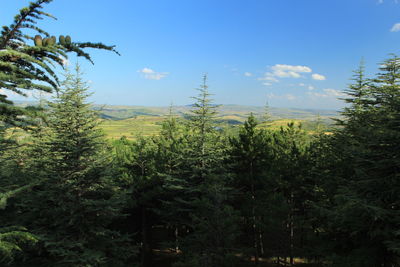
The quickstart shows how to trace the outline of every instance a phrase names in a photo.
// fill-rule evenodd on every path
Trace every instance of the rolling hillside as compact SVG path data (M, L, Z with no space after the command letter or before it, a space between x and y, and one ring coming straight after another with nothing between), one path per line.
M115 139L124 136L131 139L135 139L138 135L148 136L156 134L160 131L162 122L169 113L169 107L154 107L132 106L97 106L96 104L95 109L98 110L103 122L101 126L109 138ZM259 125L262 127L269 127L273 129L278 129L292 121L296 123L301 123L305 129L311 131L316 128L318 116L324 128L329 128L333 122L331 118L337 118L339 114L335 111L327 110L311 110L275 108L270 108L270 112L272 121ZM233 131L237 130L237 126L242 124L251 113L261 119L264 113L264 107L233 105L224 105L219 107L219 115L216 122L224 128L228 128ZM191 106L178 106L173 108L173 114L183 118L190 110Z
M147 136L156 134L160 131L162 122L166 118L169 113L170 107L127 106L107 105L94 105L93 108L98 111L102 121L101 127L109 138L113 139L117 139L123 136L133 139L140 135ZM270 110L271 122L261 124L261 127L269 127L273 129L278 129L290 122L301 123L306 130L314 130L316 126L318 117L325 128L329 128L333 122L331 118L339 118L338 112L333 110L296 109L286 108L272 108ZM242 124L251 113L252 113L261 120L264 113L264 107L237 105L222 105L218 107L219 114L216 122L224 128L229 128L234 131L238 126ZM172 111L175 116L183 118L191 110L191 105L186 106L179 106L173 107ZM18 105L24 106L31 105L35 105L38 103L16 101Z

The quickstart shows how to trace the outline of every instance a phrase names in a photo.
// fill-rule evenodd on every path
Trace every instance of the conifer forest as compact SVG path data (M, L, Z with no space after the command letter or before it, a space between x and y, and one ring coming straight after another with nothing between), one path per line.
M277 129L259 126L271 119L267 108L263 117L250 114L244 123L231 131L217 125L216 120L220 106L213 101L213 88L208 81L208 76L199 73L198 88L194 91L190 111L183 117L176 116L172 105L158 135L108 140L99 126L101 121L89 101L89 84L79 63L66 68L62 61L69 56L79 56L81 61L97 61L89 54L94 49L119 58L118 46L78 40L68 35L52 35L37 25L40 19L51 20L54 16L44 11L51 0L35 0L17 13L11 25L3 26L0 35L0 153L0 266L69 266L88 267L95 266L192 267L277 266L394 267L400 265L400 58L391 54L380 65L377 75L366 75L364 63L347 75L353 78L342 99L346 104L329 131L321 126L310 132L294 122ZM18 106L2 92L9 91L23 96L32 90L54 93L54 97L31 106ZM16 136L9 133L16 130L21 134Z

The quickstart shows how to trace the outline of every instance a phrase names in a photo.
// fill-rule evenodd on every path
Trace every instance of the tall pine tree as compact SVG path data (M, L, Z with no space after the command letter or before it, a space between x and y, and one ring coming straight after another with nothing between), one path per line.
M75 74L68 73L59 96L53 103L49 103L50 108L48 124L47 150L44 156L41 150L35 161L45 160L48 169L42 174L44 181L34 189L35 193L24 198L21 204L25 212L24 223L39 237L42 247L41 255L46 255L44 262L38 262L44 264L82 266L111 265L121 265L131 255L136 251L131 247L129 239L111 226L114 220L123 215L121 211L125 204L126 199L124 193L112 179L110 154L102 134L98 127L99 121L98 116L85 101L88 95L87 91L88 87L83 80L81 71L77 65Z

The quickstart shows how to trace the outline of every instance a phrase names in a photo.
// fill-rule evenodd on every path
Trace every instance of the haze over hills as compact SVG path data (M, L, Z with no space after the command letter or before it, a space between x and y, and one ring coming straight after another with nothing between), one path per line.
M103 119L117 120L121 120L130 118L134 118L138 116L164 116L169 114L171 107L163 106L147 106L125 105L107 105L93 104L94 109L99 111L100 115ZM288 108L283 108L269 107L269 112L272 120L285 119L308 120L315 120L319 115L322 120L328 120L339 116L339 111L326 109L310 109ZM263 116L265 112L265 107L259 106L253 106L233 104L229 104L227 105L218 105L218 118L236 120L242 122L252 113L257 117ZM191 108L191 105L186 105L184 106L172 106L172 113L179 116L183 116L189 112ZM13 101L20 106L37 105L39 102L27 101Z
M167 117L170 112L171 107L114 105L104 105L94 104L93 108L99 112L99 116L104 120L99 126L104 130L108 138L117 139L124 136L130 139L135 139L138 135L147 136L158 134L161 129L161 124ZM304 129L310 131L314 131L318 123L322 124L325 129L329 129L333 123L333 119L339 117L339 112L334 110L302 109L269 107L270 122L261 124L260 127L271 127L278 130L281 126L286 126L289 122L301 123ZM261 122L264 121L265 107L256 106L236 105L218 105L218 113L216 121L219 127L236 131L237 127L242 124L252 112ZM184 118L190 111L191 105L183 106L172 106L172 113L179 118ZM34 105L38 105L38 102L22 101L15 101L17 105L23 106Z

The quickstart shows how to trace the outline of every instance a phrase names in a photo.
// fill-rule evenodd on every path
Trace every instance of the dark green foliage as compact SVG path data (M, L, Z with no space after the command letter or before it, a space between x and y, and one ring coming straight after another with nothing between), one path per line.
M182 137L185 145L176 147L174 143L165 144L180 149L180 163L178 168L169 172L165 181L165 187L175 197L167 203L167 216L175 216L174 225L187 229L183 236L178 238L177 246L184 252L177 266L232 266L232 258L235 245L236 225L233 221L237 220L236 212L228 204L230 190L227 186L227 177L224 167L225 154L224 141L214 127L214 119L217 107L211 103L205 76L199 91L199 96L194 98L195 102ZM172 120L169 128L163 134L176 136L176 131L167 132L174 129Z
M285 128L281 128L280 132L276 133L274 137L275 156L273 170L272 168L277 191L284 197L287 212L286 215L286 233L287 243L285 246L285 254L289 256L291 264L293 263L293 257L304 254L303 250L302 238L304 241L304 234L308 231L307 226L304 221L308 206L307 203L310 198L310 194L312 189L312 181L308 178L307 150L309 142L306 134L301 128L301 126L297 127L292 122Z
M270 170L269 165L271 162L271 138L268 139L267 132L256 128L258 124L252 113L241 128L238 137L230 138L231 148L231 153L232 168L235 175L234 186L239 189L236 199L235 204L241 212L241 215L245 218L243 227L245 235L251 236L251 243L246 245L251 249L251 255L255 257L255 262L258 263L259 259L264 250L262 238L263 233L262 226L262 222L265 221L265 205L263 198L268 183L266 173Z
M23 197L20 205L25 215L24 222L35 235L39 237L41 249L40 255L46 255L41 264L80 266L119 265L135 252L127 235L122 235L118 229L113 229L111 225L116 219L124 215L122 211L126 199L124 193L112 179L109 152L101 132L97 129L98 121L96 113L90 110L89 106L85 101L87 88L81 77L79 67L75 75L67 74L61 93L54 103L50 103L48 126L39 148L45 145L47 149L35 149L31 152L36 164L32 165L38 168L45 165L46 171L32 170L37 174L42 175L43 182L35 187L35 194ZM50 204L50 209L42 209Z
M13 262L15 255L22 252L22 247L27 245L36 243L38 241L36 237L26 231L26 229L22 227L7 227L0 229L0 264L4 264L7 265Z
M49 92L58 90L59 82L58 78L54 71L55 65L63 66L63 58L67 58L67 52L75 52L78 56L82 56L91 61L89 54L85 53L83 49L87 47L98 48L115 51L112 46L106 46L101 44L83 43L72 44L68 47L61 46L55 44L56 40L45 31L36 25L37 21L46 17L55 18L42 10L43 5L52 2L52 0L37 0L21 10L14 18L14 22L9 26L3 26L0 35L0 89L9 92L13 92L25 96L27 90L35 90ZM48 175L51 175L49 170L42 169L37 173L30 171L31 176L26 176L22 170L28 161L24 162L24 154L18 145L9 146L9 141L4 139L2 131L0 140L0 155L2 166L0 173L0 196L1 208L5 208L8 199L21 195L42 182L42 176L37 174L49 171ZM25 127L37 120L32 116L38 112L32 107L24 108L14 106L12 101L8 100L6 94L0 94L0 126L2 130L10 125ZM20 249L18 242L18 238L22 240L34 240L33 236L27 233L19 232L12 232L9 235L5 233L1 234L7 238L7 243L2 243L9 247L5 249L8 258L12 258L10 253ZM10 212L4 210L2 218L7 218ZM37 33L34 38L29 34ZM37 162L44 161L40 157ZM38 163L33 164L38 167ZM45 37L44 41L41 35Z
M338 122L343 128L325 142L319 149L320 155L330 160L329 164L325 162L318 171L324 173L324 178L316 173L320 189L318 211L322 216L319 224L324 226L323 236L330 259L335 266L399 266L399 243L398 226L400 221L399 212L399 163L398 159L399 147L399 112L400 86L399 81L400 73L399 60L395 55L381 65L380 72L375 79L365 79L362 66L355 74L355 83L350 86L348 93L350 97L347 101L351 104L343 113L346 119ZM367 262L364 255L369 255Z
M122 182L130 191L130 204L128 210L129 214L128 221L130 222L127 230L131 232L137 232L135 240L140 240L141 245L140 254L140 258L141 266L152 266L153 257L152 252L153 245L151 240L152 232L152 227L156 225L159 221L154 211L161 204L160 199L162 195L161 181L157 174L155 165L157 160L155 143L149 138L139 137L137 141L133 142L129 141L124 138L115 143L115 165L118 169L119 175Z

